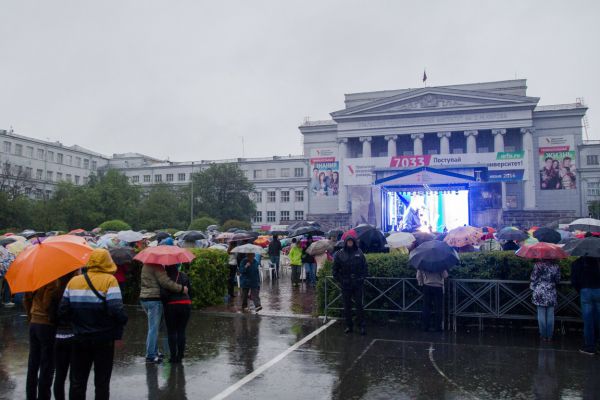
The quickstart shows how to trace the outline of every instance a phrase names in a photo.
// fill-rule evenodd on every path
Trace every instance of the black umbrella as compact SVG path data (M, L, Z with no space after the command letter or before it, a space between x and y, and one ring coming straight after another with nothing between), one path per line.
M18 240L10 237L6 237L8 238L0 239L0 246L5 246L9 244L13 243L17 241Z
M431 240L423 243L409 253L409 264L415 268L430 272L441 272L450 269L459 263L460 259L458 254L454 249L444 242L435 240Z
M311 227L320 228L320 224L316 222L312 221L298 221L288 226L288 230L292 231L303 227Z
M436 239L434 235L430 233L417 231L416 232L412 232L412 233L416 240L414 246L415 244L415 247L419 246L419 245L428 241L432 241Z
M520 230L509 227L508 227L501 229L496 235L496 239L519 241L527 239L529 237L528 234Z
M586 238L568 242L563 248L566 252L573 256L584 256L591 257L600 258L600 238L596 237L588 237Z
M230 233L234 233L239 230L238 229L238 228L230 228L226 231Z
M232 242L250 240L254 237L246 233L237 233L233 235L229 241Z
M188 242L193 242L197 240L206 239L206 237L202 232L196 231L190 231L180 237L182 240Z
M245 234L255 239L257 239L260 235L260 233L251 231L247 232Z
M288 235L293 237L295 236L310 235L323 235L324 233L323 231L316 227L312 226L306 226L295 229Z
M362 224L345 232L341 239L344 240L350 236L358 239L358 245L364 253L370 253L383 252L387 243L386 239L382 232L372 225Z
M332 229L328 231L326 235L327 235L328 238L334 237L337 240L339 240L343 234L344 232L344 230L340 228L336 228L338 229Z
M556 244L561 241L561 237L560 233L553 229L548 228L544 227L541 227L534 232L533 235L538 241L543 242Z
M131 248L127 247L117 247L109 250L114 263L118 265L122 265L131 264L135 256L135 252Z
M165 239L170 237L172 236L168 233L163 231L159 231L161 232L157 232L155 238L158 242L160 242Z
M287 236L289 232L285 230L273 230L268 232L270 235Z

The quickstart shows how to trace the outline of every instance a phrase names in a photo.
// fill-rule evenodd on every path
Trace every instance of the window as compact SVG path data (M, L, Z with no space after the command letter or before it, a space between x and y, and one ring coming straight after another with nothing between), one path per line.
M294 171L294 176L297 177L303 177L304 175L304 168L295 168Z
M281 191L280 200L282 202L289 202L290 200L290 192L288 191Z
M97 161L93 160L91 163L91 167L92 171L95 171L97 168Z
M179 173L178 176L178 181L185 181L186 174L184 173Z
M75 176L75 184L78 185L80 184L80 176L76 175Z
M52 181L53 179L53 171L47 171L46 173L46 177L47 181Z
M276 176L276 170L274 169L267 169L267 178L275 178Z
M36 172L36 179L41 180L43 177L43 170L41 169L37 169Z
M40 189L36 189L35 192L35 198L39 200L43 198L43 191Z
M57 172L56 179L57 177L57 181L62 181L63 177L63 173L61 172Z
M304 200L304 191L295 191L295 201L298 202L303 202Z
M295 211L294 218L295 216L295 220L299 221L304 220L304 212L302 211Z
M32 168L30 167L26 167L25 170L25 175L27 178L31 178L33 176L32 172Z
M151 182L151 176L149 175L144 175L143 180L146 184L147 183Z
M276 212L274 211L267 211L267 222L276 222Z
M162 175L160 174L158 174L154 176L154 182L157 183L163 182L162 181Z
M55 162L54 161L54 152L52 151L47 151L47 161Z
M85 169L89 169L90 163L89 159L85 159L84 158L83 163Z
M587 193L588 197L599 197L600 195L600 182L588 182L587 185Z
M11 153L12 149L12 143L10 142L5 141L4 144L4 152L7 153Z
M23 146L20 144L16 144L15 147L15 155L20 156L24 155L23 154Z
M83 184L86 185L88 184L89 178L87 177L83 177Z
M253 222L256 223L261 223L263 221L262 212L263 211L256 211L254 216L253 218Z
M57 153L57 163L59 164L63 164L63 154L61 153Z
M31 146L27 146L26 149L25 156L29 158L33 158L33 152L34 148Z
M285 221L289 221L290 219L290 212L288 211L281 211L280 214L280 220L281 222Z
M262 177L262 170L254 170L253 173L253 178L256 179L261 179Z
M254 199L255 203L262 203L262 192L255 192L254 195Z
M132 176L131 179L132 183L139 183L139 176L135 175L137 176Z
M586 159L587 163L587 165L599 165L599 159L598 155L587 155Z
M72 175L70 174L66 174L66 178L67 182L72 182Z
M281 168L280 175L282 177L289 177L290 175L290 169L288 168Z
M79 168L81 168L82 161L81 157L75 157L75 166Z
M67 155L66 158L66 164L68 165L72 165L72 157L71 155Z
M41 160L45 159L44 158L44 149L38 149L37 152L37 158Z
M174 178L173 174L166 174L166 181L168 182L172 182L173 180L173 176Z
M274 191L268 191L267 194L267 201L268 203L272 203L276 202L276 192Z

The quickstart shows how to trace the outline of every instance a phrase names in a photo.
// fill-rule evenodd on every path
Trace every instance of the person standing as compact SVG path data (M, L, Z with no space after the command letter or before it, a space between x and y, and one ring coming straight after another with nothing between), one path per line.
M423 301L424 301L422 313L422 331L430 331L432 308L435 317L434 321L433 330L437 332L442 332L443 306L444 280L448 278L448 273L446 269L440 272L430 272L419 269L417 272L416 276L418 283L423 289Z
M83 274L72 278L67 285L59 309L60 318L67 318L71 323L74 335L72 346L72 351L69 398L73 400L85 399L89 375L93 365L94 371L95 399L100 400L110 399L110 382L113 364L115 340L120 340L128 318L123 308L122 297L117 280L113 275L117 269L108 251L104 249L95 249L91 254Z
M291 269L291 278L293 286L297 286L300 284L300 280L302 264L302 251L299 246L295 237L292 240L291 248L289 254Z
M168 276L163 265L148 264L144 264L141 273L141 282L140 301L143 309L147 316L148 322L148 330L146 342L146 362L151 362L160 363L162 355L158 351L158 336L163 313L163 305L161 300L160 291L161 287L172 292L182 294L187 294L187 287L172 281Z
M53 388L54 396L56 400L65 400L65 382L67 378L72 356L72 347L74 335L70 322L66 317L59 314L60 301L68 283L75 273L69 273L55 281L58 293L62 296L56 297L56 301L53 306L56 311L57 316L57 325L54 348L54 364L55 372Z
M541 340L551 342L554 329L554 308L557 303L557 293L556 286L560 281L561 277L559 265L553 260L538 260L534 265L530 280L530 287L532 291L532 303L537 306L538 322Z
M255 306L255 311L258 313L262 308L259 295L260 295L260 287L259 264L254 253L247 253L246 258L241 261L239 269L240 277L240 285L242 289L242 311L246 311L248 306L248 299L250 292Z
M308 247L313 243L312 236L308 236L307 240L306 245L302 250L302 255L301 260L304 266L305 271L307 286L316 286L316 261L314 257L307 252Z
M181 285L187 288L187 293L176 293L161 289L165 309L165 320L167 329L169 350L170 350L170 363L181 363L184 356L186 341L186 336L185 332L191 311L191 294L190 281L188 277L184 272L180 271L177 265L165 267L167 274L172 281Z
M268 253L271 263L275 265L276 271L276 278L279 278L280 257L280 253L282 249L282 245L278 238L278 235L273 235L273 239L270 243L268 247Z
M571 281L573 286L580 295L582 314L584 325L584 347L579 351L584 354L591 355L596 354L596 345L599 338L595 335L595 328L600 326L600 258L580 257L571 265Z
M236 277L238 269L238 264L237 255L231 251L236 247L236 242L230 241L227 249L228 257L228 272L229 270L227 284L229 299L230 303L235 296L234 290L236 281Z
M54 371L54 346L56 331L56 305L60 299L61 294L55 281L53 281L33 292L27 293L24 297L24 305L29 323L29 353L26 383L26 399L51 399L51 389Z
M364 255L357 245L357 241L354 237L348 236L345 241L344 247L335 254L333 264L333 274L334 278L341 286L344 309L344 314L346 326L345 333L351 333L353 330L352 305L353 300L356 307L356 322L359 327L361 335L365 335L366 331L363 306L363 292L364 280L368 275L368 266Z

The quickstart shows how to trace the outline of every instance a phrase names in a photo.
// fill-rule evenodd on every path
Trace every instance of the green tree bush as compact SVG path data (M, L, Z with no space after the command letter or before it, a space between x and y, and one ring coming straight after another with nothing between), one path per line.
M192 293L192 301L194 309L223 303L225 294L227 293L228 268L227 264L228 254L224 251L209 249L190 249L196 257L190 265L189 271Z
M179 192L168 185L163 183L152 186L147 196L140 203L138 214L138 227L148 230L153 231L165 226L184 227L183 219L181 220L178 212L178 208L180 200L179 196Z
M116 219L117 220L112 220L106 221L100 224L99 227L102 231L117 231L130 230L131 226L127 223L124 221Z
M233 220L228 220L224 222L221 226L221 231L225 232L229 230L229 229L236 228L247 230L251 229L251 226L249 222L245 221L238 220L232 219Z
M217 225L218 221L213 218L207 217L201 217L193 220L187 229L192 230L205 231L209 225Z

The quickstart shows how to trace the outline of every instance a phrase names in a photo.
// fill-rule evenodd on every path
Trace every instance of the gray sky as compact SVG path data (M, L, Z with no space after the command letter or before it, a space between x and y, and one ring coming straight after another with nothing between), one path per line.
M600 56L597 49L600 32L600 2L596 1L288 1L96 1L24 1L0 0L0 130L13 126L16 133L76 144L110 155L115 152L135 151L176 161L238 157L242 155L241 136L245 138L245 156L265 156L301 153L301 136L297 128L306 115L314 119L328 119L330 112L343 108L343 93L422 86L421 77L426 66L429 86L520 78L528 78L528 95L541 97L540 104L569 103L582 96L589 107L590 138L600 139L594 128L600 125Z

